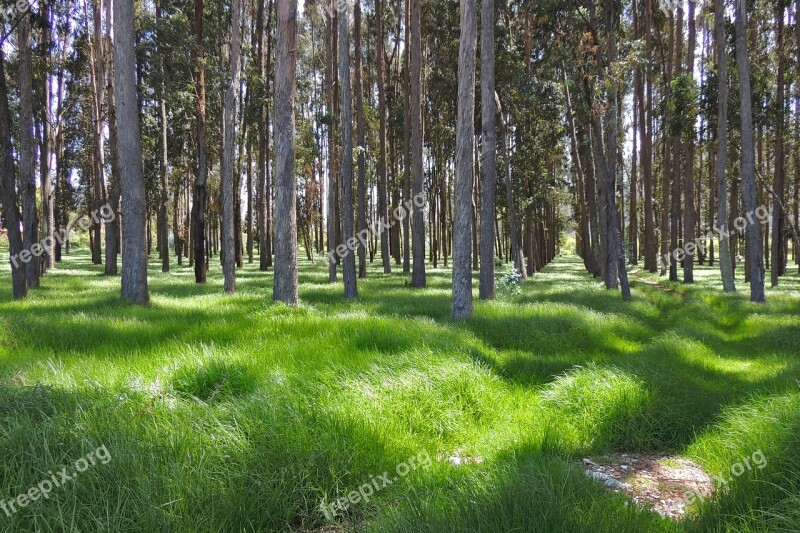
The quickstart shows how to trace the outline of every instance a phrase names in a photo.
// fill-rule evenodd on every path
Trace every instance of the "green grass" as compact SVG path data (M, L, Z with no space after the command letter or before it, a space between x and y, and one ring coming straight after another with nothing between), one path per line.
M354 531L789 531L800 529L800 278L792 274L760 307L749 304L743 280L737 295L723 295L715 269L698 268L698 285L689 287L633 272L633 301L627 303L584 274L575 257L561 258L525 284L521 295L476 305L476 317L460 324L450 321L449 271L429 269L429 289L413 291L402 274L387 276L371 268L369 280L359 283L360 301L344 302L340 284L329 285L324 265L301 264L300 309L271 303L272 277L249 264L238 275L238 294L226 297L216 260L207 286L196 286L188 265L163 275L152 257L150 307L137 309L119 302L119 278L107 278L80 251L44 279L43 287L21 302L11 301L9 272L0 273L0 497L9 500L104 444L112 462L93 466L67 485L7 518L0 510L0 531L303 531L337 524ZM713 473L724 472L761 449L769 465L736 478L715 498L697 506L694 518L677 524L629 504L625 497L608 493L584 476L577 464L584 455L614 452L660 452L693 458ZM425 451L433 463L414 470L330 522L320 508ZM472 459L458 468L446 460L450 455Z

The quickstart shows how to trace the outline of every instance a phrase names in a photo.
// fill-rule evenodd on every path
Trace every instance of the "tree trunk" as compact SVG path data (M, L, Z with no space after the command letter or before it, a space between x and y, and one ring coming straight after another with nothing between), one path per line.
M411 120L411 164L413 180L412 187L414 205L413 210L412 245L413 249L412 287L421 288L426 286L425 257L425 232L424 209L415 203L418 198L423 198L423 184L424 180L423 161L422 97L421 88L422 79L421 64L422 57L421 50L421 32L420 28L421 6L421 0L408 0L410 4L410 86L411 102L410 106ZM407 197L406 202L412 199Z
M784 138L786 130L785 125L785 99L786 99L784 78L785 74L784 41L784 2L778 2L779 8L776 15L777 22L776 53L778 57L776 106L778 111L775 116L777 123L775 129L774 178L773 192L776 197L773 203L772 217L771 286L776 288L779 283L779 277L785 274L786 240L784 236L786 214L783 209L785 198L785 155Z
M115 33L114 58L115 95L119 133L118 153L124 214L124 223L122 227L122 252L123 262L121 288L122 299L140 305L148 304L149 298L147 271L146 231L146 201L142 161L142 150L136 85L133 0L114 0L113 17Z
M728 75L726 45L724 25L725 21L725 0L714 0L715 18L715 38L718 84L718 103L717 146L715 171L718 190L717 195L718 199L717 224L719 230L719 247L720 267L724 292L732 292L736 290L730 246L728 227L727 157L728 129Z
M356 239L354 234L353 185L353 147L352 124L352 96L350 58L349 10L346 6L339 14L339 78L341 102L341 123L342 145L341 163L342 205L343 216L342 225L343 236L342 241L346 249L341 257L343 266L344 293L345 299L354 299L358 297L357 288L357 278L354 248L353 244Z
M746 2L742 0L737 0L736 19L736 61L739 74L740 96L740 107L742 144L741 153L742 196L744 211L752 216L755 212L756 207L755 162L755 146L752 113L752 101L750 81L750 63L748 55L747 38L747 23ZM762 254L761 227L759 223L747 224L746 231L747 254L749 258L751 271L750 283L751 291L751 302L765 303L764 280L764 268Z
M495 0L482 0L481 7L481 94L482 134L481 195L480 276L479 295L481 299L495 299L495 265L494 261L496 210L496 160L497 150L496 127L494 29L495 23Z
M511 253L513 264L516 269L521 275L523 279L527 279L527 272L525 266L523 255L521 238L515 208L512 180L510 154L509 153L507 126L500 101L499 96L495 94L497 118L500 126L500 144L502 148L502 154L505 177L505 183L506 199L508 206L509 223L511 246Z
M114 216L106 221L105 243L106 247L105 275L114 275L118 274L118 259L120 248L120 217L116 215L120 212L120 178L118 158L118 133L114 84L114 64L112 60L113 48L112 36L113 32L113 16L112 12L113 0L108 0L107 9L107 19L109 30L105 37L106 41L106 51L108 66L107 106L108 110L109 148L111 159L111 170L107 202ZM168 247L165 240L164 249L168 258Z
M382 0L375 0L376 34L376 63L378 96L379 128L379 138L380 152L377 164L378 180L378 211L377 218L379 222L388 222L387 152L386 146L387 140L386 103L384 73L384 46ZM389 228L383 226L380 233L381 245L381 257L384 273L391 274L390 241Z
M357 140L357 194L358 198L357 231L362 237L369 234L367 227L366 162L366 141L362 71L361 20L361 7L360 0L356 0L354 6L354 24L355 40L354 44L355 70L355 80L356 117L357 125L356 130ZM358 277L367 278L367 252L365 244L366 238L360 238L358 245Z
M53 127L54 123L52 111L51 69L52 65L50 59L50 47L52 39L53 12L46 3L41 6L43 11L42 42L43 63L45 67L45 72L43 78L43 98L44 108L42 114L42 142L40 158L40 169L42 196L42 211L44 219L45 241L50 244L45 251L45 267L49 269L56 267L55 249L55 221L54 198L51 179L51 161L53 145Z
M196 74L196 93L195 97L197 120L197 174L195 179L191 212L191 232L193 239L194 270L196 283L205 283L207 278L206 247L206 212L207 196L206 187L208 172L207 146L206 105L206 95L203 44L203 22L204 0L194 0L194 23L193 30L195 37L194 61L197 69Z
M38 242L38 221L36 199L36 186L33 120L33 86L32 47L30 17L24 16L18 27L19 49L19 98L20 106L18 150L19 154L20 188L22 196L23 238L24 249L34 254L31 260L25 263L25 275L28 288L35 288L39 286L39 279L41 246Z
M221 167L221 208L223 253L222 264L224 276L224 290L229 293L235 292L236 288L235 274L237 249L236 229L234 206L234 185L237 100L240 80L240 55L241 45L240 0L232 0L231 38L229 64L230 72L230 81L225 93L223 113L223 149Z
M0 183L0 201L2 205L4 220L4 225L7 231L9 242L9 248L12 276L12 290L14 299L21 299L27 297L27 286L25 274L25 261L19 257L23 250L23 242L20 230L20 222L22 218L19 210L17 194L16 172L14 160L14 151L11 140L11 120L9 108L8 91L5 72L5 53L0 46L0 152L2 179Z
M475 64L477 40L477 17L475 0L460 0L460 44L458 66L458 96L456 142L456 180L453 261L452 312L453 319L463 319L473 316L472 274L471 267L472 199L474 175L473 170L474 117L475 91Z
M683 243L684 247L695 240L695 189L694 168L695 144L696 140L694 115L690 113L689 118L688 130L684 141L686 149L685 156L685 175ZM688 39L686 73L693 85L693 80L696 40L696 29L695 2L691 1L688 4ZM686 254L684 262L684 283L694 283L694 254Z
M298 284L297 249L298 245L296 211L295 164L295 130L294 103L296 91L296 77L297 0L277 0L277 37L275 79L275 129L276 185L275 214L276 218L274 300L294 306L298 305Z

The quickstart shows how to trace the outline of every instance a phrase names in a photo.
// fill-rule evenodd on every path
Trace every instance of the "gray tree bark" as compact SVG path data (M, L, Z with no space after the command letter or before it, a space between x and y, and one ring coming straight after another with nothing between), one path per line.
M421 0L408 0L410 4L410 89L411 101L410 105L411 123L411 156L412 192L414 200L422 197L424 176L423 169L423 152L422 103L421 85L422 81L421 64L422 59L420 22L421 12ZM417 288L424 288L426 284L425 262L426 258L424 209L414 205L413 211L412 232L413 263L411 286Z
M20 126L18 149L19 154L20 188L22 196L23 238L23 246L25 250L34 251L34 247L39 247L35 165L33 121L33 86L31 25L29 16L24 16L18 27L19 47L19 79L20 107L19 128ZM40 257L35 253L32 259L25 263L25 275L28 288L34 288L39 287Z
M755 164L755 146L752 113L752 100L750 80L750 65L747 46L747 17L745 0L736 0L736 59L739 76L740 94L741 141L742 189L743 206L746 213L754 214L756 207ZM765 276L763 260L761 226L757 223L751 223L746 225L746 241L751 271L750 284L752 302L765 303L764 275Z
M298 304L298 290L296 198L295 177L295 127L294 104L296 89L296 76L297 0L277 0L277 38L275 80L275 151L276 155L275 242L275 275L273 299L294 306Z
M201 284L205 283L207 279L206 236L206 215L207 193L206 188L208 173L206 108L206 95L203 44L204 37L203 22L204 0L194 0L194 20L193 31L195 39L195 47L193 57L196 64L196 76L195 101L197 120L197 172L194 185L191 212L191 231L194 260L195 282Z
M223 149L221 165L221 202L222 236L223 253L222 264L224 276L224 291L230 293L236 291L235 271L236 267L236 244L234 212L234 174L236 166L235 155L236 129L237 122L236 118L238 94L240 79L241 24L240 20L241 4L240 0L232 0L231 40L229 61L230 75L225 95L223 113Z
M46 70L43 80L43 100L45 107L42 113L42 138L40 171L42 195L42 210L44 221L45 236L51 247L45 254L45 267L49 269L56 267L55 246L55 218L54 199L51 178L51 158L54 142L53 135L52 96L50 70L52 66L50 62L50 45L52 37L53 12L46 3L41 6L43 11L42 42L42 60Z
M142 161L142 152L136 81L133 0L115 0L113 10L113 21L115 30L114 59L115 96L119 131L118 150L124 220L122 227L122 253L123 261L121 287L122 299L135 304L144 305L149 302L147 271L146 228L146 202Z
M168 161L168 131L164 61L162 52L160 56L158 66L161 79L158 86L159 114L159 126L160 130L159 141L159 175L161 187L159 201L159 222L157 230L160 234L161 248L162 272L167 273L170 269L169 248L168 244L169 232L168 206L169 198L167 181ZM156 21L160 20L162 16L161 11L161 0L156 0Z
M23 250L23 242L20 230L21 215L19 210L17 194L16 173L13 148L11 140L11 121L5 70L5 55L2 47L0 47L0 153L2 178L0 182L0 200L5 218L4 223L8 233L10 258L12 275L12 290L14 299L21 299L27 297L27 287L24 262L19 257Z
M715 173L717 181L718 193L717 225L720 230L719 235L719 245L720 267L724 292L732 292L736 290L734 273L732 266L728 227L728 198L726 169L727 165L728 119L728 74L724 27L725 19L725 0L714 0L715 16L715 38L718 84L718 101L717 148Z
M119 213L120 203L120 180L118 160L118 135L116 115L116 105L114 95L114 68L112 59L113 49L112 35L113 21L112 9L114 0L108 0L107 7L107 22L109 30L105 37L105 47L108 66L107 70L108 74L107 100L109 135L109 149L111 157L111 171L107 202L114 214L112 218L106 221L105 246L105 275L116 275L118 271L118 259L120 247L119 237L120 223ZM168 255L168 248L165 243L165 249Z
M494 0L482 0L481 7L481 82L482 146L481 179L480 258L479 295L480 299L495 299L495 264L494 260L496 211L496 181L497 177L496 166L497 147L496 128L495 76L494 41L495 27Z
M377 165L378 179L378 220L388 223L388 198L387 175L387 138L386 105L384 73L384 46L383 23L382 0L375 0L376 34L376 65L379 107L378 107L380 127L379 134L380 153ZM390 236L388 227L381 229L381 257L384 273L391 274Z
M355 240L354 229L353 186L353 147L352 124L352 94L350 64L349 9L346 5L339 13L339 59L338 63L341 104L341 127L342 143L341 166L342 200L342 226L343 236L342 241L346 248L342 257L344 288L344 295L346 299L354 299L358 297L357 286L355 256L353 244Z
M684 139L686 150L685 154L684 210L683 241L684 245L695 241L695 190L694 165L695 125L693 120ZM686 74L693 81L694 64L696 41L696 28L695 1L688 1L688 40ZM694 283L694 255L687 254L684 263L684 283Z
M473 144L474 140L475 68L477 37L477 17L475 0L460 0L460 42L458 66L458 100L456 134L455 218L453 228L453 258L452 315L453 319L463 319L473 316L472 274L471 265L472 241L472 197L474 178Z
M506 122L498 95L495 92L495 106L500 129L500 144L502 148L502 154L503 164L505 171L505 185L506 199L508 206L509 223L511 246L511 255L514 266L521 275L523 279L527 279L527 272L525 266L522 248L522 241L519 229L515 207L512 182L511 165L508 142L508 130Z
M359 233L367 232L366 164L365 152L366 146L362 69L361 22L361 6L360 1L356 0L354 6L354 25L355 41L354 45L355 69L355 77L354 81L356 89L356 130L358 150L357 161L357 190L358 198L357 229ZM367 278L366 248L363 240L359 240L358 249L358 274L360 278Z

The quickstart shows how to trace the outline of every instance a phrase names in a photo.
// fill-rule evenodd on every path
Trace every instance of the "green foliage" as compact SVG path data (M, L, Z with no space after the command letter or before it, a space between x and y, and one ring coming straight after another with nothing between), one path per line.
M516 296L521 295L521 289L522 275L514 266L510 266L499 278L497 281L497 289L500 294L507 297Z

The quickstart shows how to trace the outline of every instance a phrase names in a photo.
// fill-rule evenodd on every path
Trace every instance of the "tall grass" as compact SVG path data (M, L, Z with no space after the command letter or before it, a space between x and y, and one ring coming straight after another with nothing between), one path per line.
M686 287L634 272L634 300L627 304L584 274L575 258L562 258L522 286L522 294L477 304L475 318L459 324L449 320L449 270L432 270L427 290L411 290L402 275L387 276L373 269L361 285L359 302L343 302L340 285L328 285L324 265L304 263L301 268L301 306L297 310L270 303L272 277L249 265L239 272L238 295L224 296L221 276L213 271L207 286L195 286L188 265L164 275L151 268L152 305L134 308L118 301L118 278L105 277L84 252L68 257L25 302L11 302L9 273L0 276L0 499L10 500L102 444L111 452L111 463L95 465L66 485L8 517L0 510L0 531L292 531L331 527L357 531L557 531L797 530L800 487L800 359L800 278L789 276L762 307L751 306L744 295L721 295L714 270L699 268L697 286ZM669 522L597 486L576 466L583 455L610 452L658 452L691 456L714 474L760 449L770 461L766 468L738 477L681 524ZM430 468L414 470L329 522L319 505L342 497L423 450L435 460ZM465 459L456 467L448 457Z

